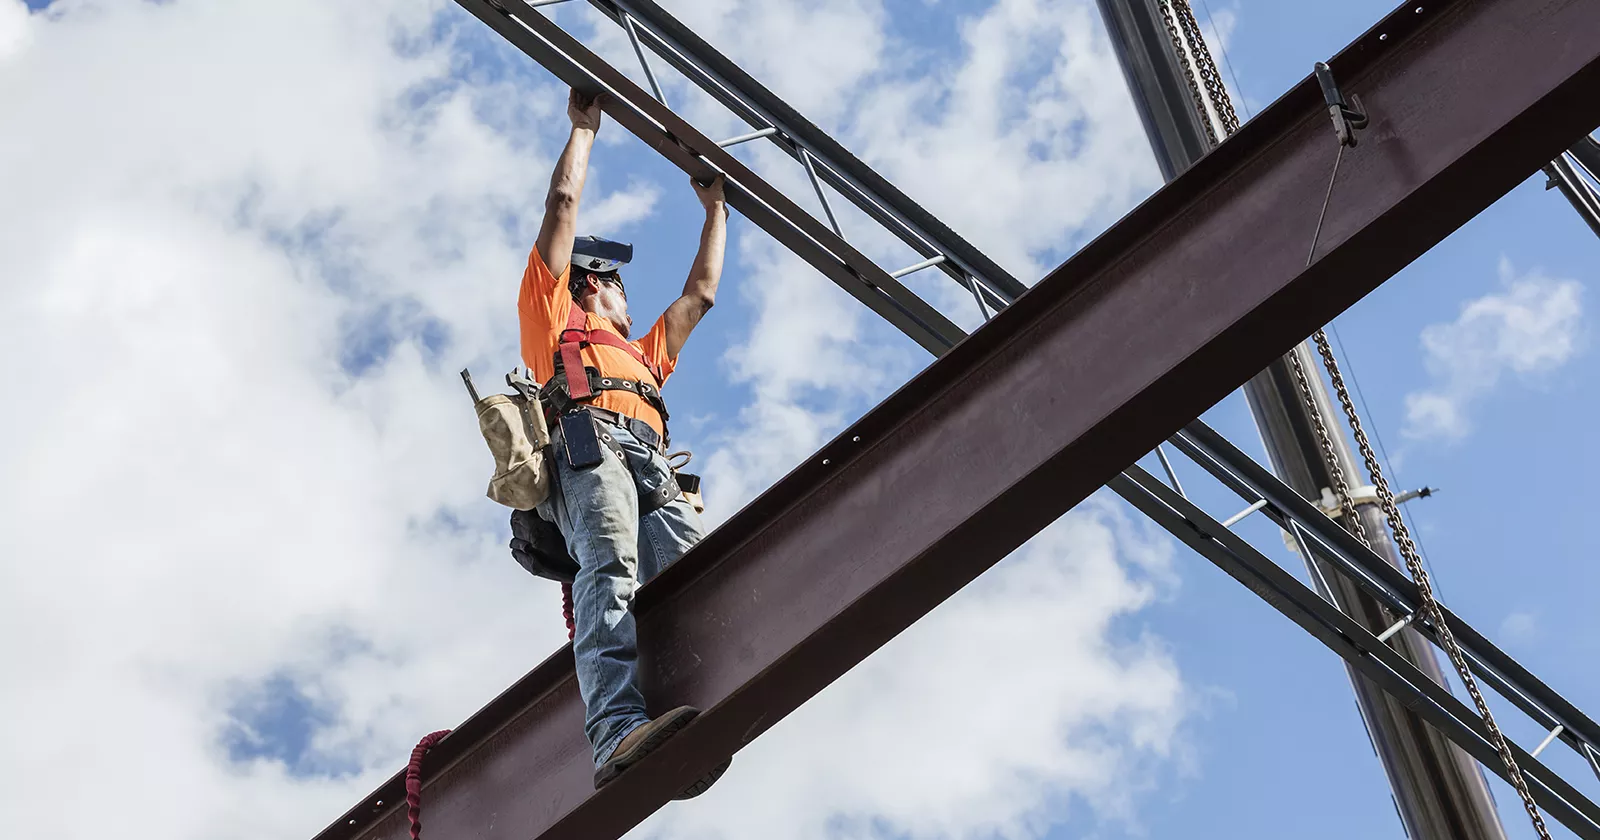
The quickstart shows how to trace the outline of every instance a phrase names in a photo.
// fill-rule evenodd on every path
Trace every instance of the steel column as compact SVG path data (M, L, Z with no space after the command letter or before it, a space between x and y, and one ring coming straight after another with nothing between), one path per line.
M607 788L595 792L569 650L562 649L433 750L425 793L430 831L457 837L618 837L710 766L740 748L1260 369L1520 182L1600 116L1600 6L1491 0L1440 0L1425 17L1404 10L1333 60L1341 79L1372 111L1371 140L1347 157L1314 265L1302 262L1336 150L1317 86L1307 78L1219 148L1080 252L727 522L645 588L636 603L647 696L660 708L687 702L707 710L697 721ZM655 113L627 111L627 124L691 174L706 175L698 154L727 169L710 140ZM397 837L405 831L396 778L324 832L321 838ZM512 41L575 83L618 85L592 55L531 20L539 35ZM458 0L506 32L503 14L476 0ZM812 240L832 234L812 219Z
M1164 180L1169 182L1211 149L1209 137L1199 119L1182 74L1182 69L1156 4L1162 0L1097 0L1101 14Z

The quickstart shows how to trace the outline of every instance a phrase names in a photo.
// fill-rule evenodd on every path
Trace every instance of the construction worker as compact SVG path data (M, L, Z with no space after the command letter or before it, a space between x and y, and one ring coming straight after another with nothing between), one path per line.
M652 720L647 716L637 671L636 623L630 609L637 588L680 557L703 537L704 527L694 507L685 499L665 458L668 414L659 393L690 333L713 305L724 257L727 213L721 176L707 186L690 181L706 214L696 255L681 294L637 341L628 341L633 325L619 268L633 256L631 246L576 234L577 218L590 152L601 121L600 102L572 91L567 107L572 130L552 176L542 224L523 279L519 300L522 358L542 387L551 430L556 476L549 499L536 509L539 516L556 524L579 568L571 585L573 642L577 678L586 709L585 733L593 748L596 788L603 786L685 726L698 712L682 706ZM713 784L729 766L724 762L677 796L682 800L697 795ZM580 363L585 373L572 375Z

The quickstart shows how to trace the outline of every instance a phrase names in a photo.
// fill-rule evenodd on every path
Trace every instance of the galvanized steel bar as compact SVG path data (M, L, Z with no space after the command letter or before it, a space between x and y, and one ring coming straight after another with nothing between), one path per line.
M651 88L652 93L655 99L665 105L664 93L650 65L644 50L639 41L635 24L632 18L627 15L623 15L623 25L643 71Z

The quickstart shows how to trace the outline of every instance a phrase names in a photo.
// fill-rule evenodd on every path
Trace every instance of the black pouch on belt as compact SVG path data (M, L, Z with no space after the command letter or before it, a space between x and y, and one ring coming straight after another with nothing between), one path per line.
M565 455L571 468L575 470L586 469L600 464L604 457L604 451L600 441L593 416L588 412L581 409L562 414L559 420Z
M578 564L570 555L567 545L557 526L541 517L533 510L514 510L511 516L512 539L510 545L514 559L528 571L536 576L565 583L572 583L578 571Z

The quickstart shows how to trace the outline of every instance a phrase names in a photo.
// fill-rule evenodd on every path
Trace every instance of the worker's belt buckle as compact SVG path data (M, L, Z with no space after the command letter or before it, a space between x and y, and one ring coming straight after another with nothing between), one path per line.
M558 344L583 343L587 341L587 330L563 330L560 334L558 340ZM578 337L568 340L568 334L575 334Z

